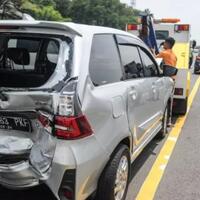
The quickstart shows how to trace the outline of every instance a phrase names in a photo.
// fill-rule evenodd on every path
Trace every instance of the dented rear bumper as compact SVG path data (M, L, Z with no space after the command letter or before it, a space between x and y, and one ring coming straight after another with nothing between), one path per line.
M3 165L5 166L0 165L0 184L5 186L6 187L14 189L26 188L35 186L39 184L39 181L40 177L34 171L30 165L28 161L24 162L22 162L9 165Z
M39 185L41 181L45 181L49 178L51 171L52 162L56 146L56 142L54 137L49 134L48 132L41 128L37 136L38 136L39 140L33 141L31 139L23 137L6 136L6 134L1 135L0 140L0 184L12 189L33 187L34 186Z

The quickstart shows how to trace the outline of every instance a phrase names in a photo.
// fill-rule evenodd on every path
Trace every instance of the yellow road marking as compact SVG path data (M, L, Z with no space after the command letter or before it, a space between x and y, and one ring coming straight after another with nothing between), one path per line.
M153 200L154 197L157 190L157 188L161 180L165 170L173 151L176 144L178 138L181 132L183 126L187 117L193 101L196 94L200 85L200 77L199 77L195 84L191 93L188 100L188 111L185 116L179 117L174 127L169 134L169 135L157 158L149 173L142 186L136 198L136 200Z

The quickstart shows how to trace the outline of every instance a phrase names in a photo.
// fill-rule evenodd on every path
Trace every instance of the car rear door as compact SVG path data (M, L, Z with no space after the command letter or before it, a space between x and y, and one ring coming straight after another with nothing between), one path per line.
M153 109L154 103L152 91L152 79L146 77L144 72L143 65L139 51L138 40L134 39L130 37L122 36L117 36L118 45L121 57L122 62L125 72L126 84L127 88L128 114L129 126L134 138L135 146L139 145L143 140L149 131L153 124L154 120L154 107Z
M141 57L144 69L144 74L146 82L147 85L148 83L149 91L149 96L151 104L151 106L149 110L149 112L151 116L150 120L152 125L156 124L162 118L163 112L165 108L164 101L165 96L167 92L167 88L165 88L165 85L166 77L160 76L158 69L158 67L154 59L149 51L143 47L139 47L139 50Z
M89 66L89 76L86 82L85 90L83 99L82 104L82 109L89 121L94 131L95 136L103 148L107 151L112 152L113 150L119 142L130 134L127 120L126 109L126 86L123 80L123 73L121 65L118 51L114 36L113 34L95 34L93 37L90 57Z

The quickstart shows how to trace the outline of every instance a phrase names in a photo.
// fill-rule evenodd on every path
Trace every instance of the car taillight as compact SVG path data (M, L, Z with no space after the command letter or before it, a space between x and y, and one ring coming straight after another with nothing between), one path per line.
M134 30L138 30L138 25L136 24L128 24L127 27L128 32L129 31Z
M71 190L67 188L68 189L63 189L63 193L64 197L66 197L68 200L72 200L74 197L73 191L71 191Z
M58 138L63 139L70 140L77 139L81 138L86 137L92 134L93 132L88 121L84 115L80 115L82 116L73 117L61 116L55 116L55 134Z
M183 88L175 88L174 94L177 95L183 95Z
M185 31L189 31L189 27L190 28L188 24L182 24L180 25L175 25L175 30L176 32Z

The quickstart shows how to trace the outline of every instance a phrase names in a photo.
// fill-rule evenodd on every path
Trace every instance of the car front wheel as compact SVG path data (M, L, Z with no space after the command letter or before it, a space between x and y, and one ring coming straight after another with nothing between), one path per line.
M128 147L124 145L120 145L116 150L108 164L104 170L104 171L100 179L98 188L97 193L97 198L95 199L102 200L125 200L129 181L130 167L130 156Z

